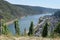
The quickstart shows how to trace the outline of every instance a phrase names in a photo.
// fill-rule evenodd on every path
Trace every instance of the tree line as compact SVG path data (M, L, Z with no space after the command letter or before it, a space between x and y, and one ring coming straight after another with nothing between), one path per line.
M2 19L0 25L1 25L0 28L0 35L8 35L10 33L7 25L6 26L6 22ZM32 20L29 28L29 32L27 34L26 32L26 28L24 29L24 33L25 37L26 35L30 36L34 36L34 25ZM17 19L16 21L15 19L14 24L15 32L17 36L20 36L21 35L20 30L19 24ZM48 24L47 21L43 27L43 30L41 36L43 37L47 37L48 35ZM60 36L60 23L58 23L54 31L54 33L59 34ZM39 20L40 20L40 19L39 18ZM39 21L39 23L40 23L40 22Z

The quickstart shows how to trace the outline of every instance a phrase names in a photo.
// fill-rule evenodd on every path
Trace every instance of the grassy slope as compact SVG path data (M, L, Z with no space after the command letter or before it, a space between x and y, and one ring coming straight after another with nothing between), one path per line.
M27 37L29 36L25 37L19 37L7 36L0 36L0 40L60 40L60 38L48 38L36 37Z

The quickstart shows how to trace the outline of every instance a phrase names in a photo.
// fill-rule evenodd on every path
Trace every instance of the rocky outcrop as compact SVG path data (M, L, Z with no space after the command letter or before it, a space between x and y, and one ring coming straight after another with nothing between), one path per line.
M50 17L42 17L44 18L42 22L41 23L37 25L35 33L35 36L41 36L44 24L47 22L49 24L48 29L48 35L52 35L50 34L53 33L54 29L56 28L56 24L60 21L60 19L53 16L48 16Z

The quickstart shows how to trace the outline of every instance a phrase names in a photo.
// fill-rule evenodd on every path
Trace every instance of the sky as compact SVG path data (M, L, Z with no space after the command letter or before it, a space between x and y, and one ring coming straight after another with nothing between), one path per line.
M13 4L17 4L21 5L19 4L23 5L27 5L34 6L38 6L50 8L60 9L60 0L5 0Z

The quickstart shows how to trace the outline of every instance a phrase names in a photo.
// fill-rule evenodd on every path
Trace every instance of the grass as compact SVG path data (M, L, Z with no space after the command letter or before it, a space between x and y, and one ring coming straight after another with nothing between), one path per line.
M47 38L39 37L31 37L25 36L27 37L21 36L23 37L19 36L21 37L10 36L6 36L2 35L1 37L0 35L0 40L60 40L60 38L58 37L54 38L50 38L46 37Z

